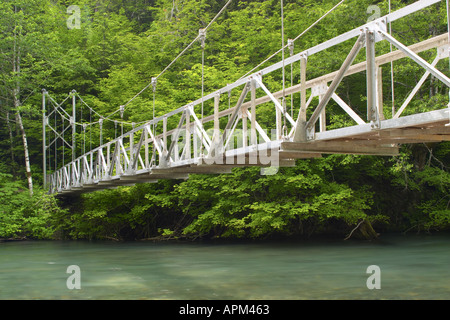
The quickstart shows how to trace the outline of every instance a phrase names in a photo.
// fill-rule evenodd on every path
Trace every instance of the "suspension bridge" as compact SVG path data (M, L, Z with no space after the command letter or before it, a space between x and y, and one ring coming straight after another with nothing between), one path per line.
M426 112L408 108L429 76L440 82L446 89L450 88L450 79L437 68L438 62L449 58L449 32L408 46L399 41L390 30L391 24L441 1L437 0L421 0L301 52L293 55L293 40L282 41L282 60L260 70L248 74L233 83L206 95L202 94L199 99L163 115L141 123L127 123L102 116L89 106L75 90L59 103L44 89L42 99L43 123L44 184L52 194L74 194L140 183L151 183L163 179L187 179L190 174L216 174L229 173L233 167L260 166L262 174L275 174L279 167L294 166L297 159L317 158L327 154L344 154L390 156L398 155L400 145L405 144L450 141L450 104L430 105ZM410 59L423 70L415 86L397 109L383 110L383 68L401 59ZM366 97L363 114L336 92L344 77L356 76L365 77L365 90L360 94ZM340 44L350 42L352 47L338 70L312 78L307 77L307 69L317 72L322 52L337 50ZM284 81L287 67L291 69L291 83L288 87L283 80L282 90L270 90L264 77L281 73ZM114 139L104 142L103 131L107 123L114 126ZM330 111L339 109L345 119L339 123L330 122ZM197 41L204 49L206 28L199 31L199 35L180 55ZM378 55L376 49L383 41L391 46L390 52ZM299 83L293 83L292 71L295 64L300 65ZM430 63L420 56L425 52L433 52L434 60ZM93 125L99 126L95 137L99 142L92 146ZM157 76L145 89L152 87L155 95ZM114 112L123 115L126 104ZM232 106L230 96L237 93ZM290 56L284 57L285 49L289 49ZM299 103L294 103L293 96L299 97ZM363 62L354 63L357 58ZM71 101L71 108L66 107Z

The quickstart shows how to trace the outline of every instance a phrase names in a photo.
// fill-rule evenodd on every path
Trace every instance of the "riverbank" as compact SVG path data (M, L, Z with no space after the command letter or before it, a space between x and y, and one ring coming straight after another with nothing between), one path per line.
M5 239L0 237L0 243L8 243L32 241L69 242L87 241L88 242L125 243L177 243L210 244L245 244L284 243L339 243L382 243L384 239L395 238L411 239L429 237L443 237L450 236L450 231L420 232L410 232L390 231L388 232L378 233L376 238L367 239L359 237L344 237L340 234L316 234L306 238L298 236L283 236L260 238L221 238L215 237L211 238L201 237L194 238L182 237L169 237L165 236L131 240L129 239L102 238L80 239L63 239L59 238L45 239L25 238L27 237Z

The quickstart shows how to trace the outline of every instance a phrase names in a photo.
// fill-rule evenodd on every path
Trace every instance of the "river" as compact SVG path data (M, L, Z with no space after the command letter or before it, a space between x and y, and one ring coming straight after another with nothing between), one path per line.
M266 300L335 299L450 299L450 235L382 235L380 240L376 242L323 240L319 241L218 243L166 242L162 243L146 242L28 241L0 242L0 299L39 299L44 300L107 299L195 300L262 299ZM380 289L369 289L367 284L369 277L371 283L379 283ZM367 267L377 265L379 273L367 272ZM67 274L67 267L76 265L79 269ZM81 289L69 288L68 281L72 284L78 283Z

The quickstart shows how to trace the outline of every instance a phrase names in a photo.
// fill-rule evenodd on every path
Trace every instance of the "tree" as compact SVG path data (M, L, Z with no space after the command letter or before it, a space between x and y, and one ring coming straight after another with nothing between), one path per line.
M0 26L0 49L3 57L0 62L2 90L5 96L7 104L3 108L6 112L15 114L15 122L19 129L23 146L25 170L30 194L33 195L33 183L27 134L23 119L23 113L38 111L24 104L39 88L48 76L50 67L49 62L53 60L51 56L54 50L50 49L54 43L51 36L48 12L54 10L50 2L26 1L5 1L0 4L2 15Z

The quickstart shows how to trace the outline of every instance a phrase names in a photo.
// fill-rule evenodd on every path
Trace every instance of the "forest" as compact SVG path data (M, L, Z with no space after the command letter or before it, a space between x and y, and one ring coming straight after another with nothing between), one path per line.
M450 142L402 145L398 156L325 155L321 158L296 161L295 167L281 168L276 175L260 175L259 168L234 168L231 174L204 175L194 174L186 180L161 180L156 183L127 186L69 197L50 196L43 186L42 107L42 89L61 100L73 89L99 114L109 114L132 98L121 120L138 123L166 113L200 97L202 88L202 56L200 43L193 45L159 78L154 96L151 88L134 97L168 66L226 4L226 0L79 0L75 3L65 0L1 0L0 8L0 239L172 240L229 239L307 239L313 237L361 238L370 239L376 234L395 232L399 233L446 232L450 229ZM233 0L207 32L204 55L204 92L209 93L239 79L281 47L280 13L283 8L285 39L294 39L340 1L318 0ZM364 24L374 12L367 9L376 6L382 15L403 7L415 1L346 0L296 42L294 48L296 53ZM446 2L442 1L391 25L392 33L407 45L447 32ZM388 115L393 104L398 108L423 74L417 65L405 59L392 64L394 83L390 82L390 68L383 69L383 101ZM411 112L447 106L448 89L430 76L411 105ZM360 77L347 77L336 91L351 100L351 108L364 110L366 98L355 89L366 85ZM307 77L337 70L349 50L337 50L327 57L320 70L311 70ZM443 59L437 66L446 75L450 74L448 59ZM294 70L293 78L285 79L287 85L299 82L299 70ZM420 55L431 62L436 52L429 50ZM328 121L332 124L343 120L337 111ZM273 87L279 86L282 80L275 77L267 80ZM113 138L119 128L109 125L109 138ZM99 133L93 130L91 138L97 142ZM271 62L281 61L280 53ZM364 223L368 228L355 230ZM67 10L74 5L79 11ZM79 21L72 20L79 13Z

